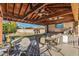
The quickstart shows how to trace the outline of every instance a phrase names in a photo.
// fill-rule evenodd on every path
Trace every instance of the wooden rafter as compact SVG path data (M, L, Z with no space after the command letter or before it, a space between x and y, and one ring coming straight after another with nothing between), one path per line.
M7 2L5 5L5 11L7 14Z
M46 25L52 24L56 24L69 22L74 22L74 19L63 19L59 20L55 20L51 21L47 22L49 21L43 22L41 23L44 23ZM39 24L39 23L38 22L38 24Z
M29 4L30 6L31 11L33 8L32 3Z
M15 5L14 8L11 6L10 5L8 9L7 7L7 13L5 12L5 8L3 12L4 14L4 18L10 18L8 19L14 21L18 22L31 23L36 24L40 24L44 25L48 24L52 24L64 22L68 22L73 21L73 15L72 17L68 19L68 16L67 18L62 20L63 19L59 20L54 20L50 21L49 18L53 18L54 19L56 17L63 17L61 16L65 17L65 15L69 15L72 14L72 11L70 7L72 6L69 4L57 4L59 3L55 4L44 4L46 3L39 4L39 3L34 6L31 5L33 4L28 5L30 4L22 4L18 6L17 4L17 8ZM41 10L47 7L48 10L45 10L45 13L44 13L41 13ZM39 16L38 13L39 13L43 14L43 16ZM29 6L33 7L31 9L29 9L30 7ZM46 12L47 13L49 14L47 15L45 15ZM5 7L4 5L3 9ZM9 9L10 7L11 9ZM15 13L13 12L15 11ZM12 10L12 13L11 11ZM14 16L13 14L14 13ZM69 20L66 20L67 19Z
M47 7L54 8L71 8L71 7L70 3L65 3L67 4L63 3L54 3L56 4L51 4L47 5Z
M37 15L36 16L34 19L36 20L36 19L40 17Z
M2 18L3 18L3 14L2 7L0 4L0 13Z
M41 21L45 19L47 19L53 17L64 16L65 15L72 14L72 11L70 10L62 10L62 11L55 13L51 14L47 16L45 16L37 20L36 22L40 22ZM39 20L40 21L38 21L38 20Z
M13 17L14 15L15 4L14 2L13 9Z
M27 4L23 4L19 15L22 16L24 16L26 8L27 8Z
M6 14L7 12L7 20L8 18L8 2L6 6L7 7L6 11L7 10Z
M9 8L8 12L13 12L13 8L14 4L10 4L12 3L8 4L8 10Z
M38 15L34 14L31 18L33 21L33 17L34 18Z
M19 3L16 3L14 7L14 15L18 14L19 13L20 5Z
M24 12L24 16L27 11L29 6L29 5L28 3L27 6Z
M55 21L47 24L57 24L69 22L74 22L74 19L67 19L69 20L63 19L65 20Z
M18 15L19 15L23 4L20 4L20 7Z
M26 19L28 15L35 12L35 11L40 9L46 5L48 4L37 4L34 8L25 15L23 19Z
M11 13L6 14L5 12L4 15L5 16L7 17L8 16L12 18L20 19L24 18L22 16L18 16L17 14L16 16L14 15L13 17Z
M24 23L35 24L33 21L27 21L19 19L13 18L13 19L10 17L8 17L8 20L11 21L20 22ZM3 18L6 19L6 17ZM37 22L36 24L38 24ZM41 23L40 25L42 25Z
M32 16L36 13L31 13L28 17L28 19L27 20L32 18Z
M11 17L14 17L18 18L18 16L20 20L21 18L22 20L23 16L21 16L15 13L15 15L13 16L13 12L8 11L8 15L6 12L3 12L4 15L6 16L6 15Z

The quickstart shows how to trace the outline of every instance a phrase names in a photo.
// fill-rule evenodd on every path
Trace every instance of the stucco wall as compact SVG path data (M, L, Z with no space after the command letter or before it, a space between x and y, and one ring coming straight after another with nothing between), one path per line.
M49 31L62 31L64 29L59 29L55 28L55 24L51 24L53 25L49 25ZM73 22L69 22L67 23L63 23L65 29L66 28L72 27L73 29Z
M73 24L75 23L71 22L67 22L69 23L64 23L64 28L67 28L72 27L73 29Z

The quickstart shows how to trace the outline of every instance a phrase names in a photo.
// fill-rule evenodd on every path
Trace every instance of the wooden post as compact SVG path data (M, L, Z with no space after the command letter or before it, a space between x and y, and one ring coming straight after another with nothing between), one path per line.
M74 35L78 35L78 21L75 21L74 24L73 28L74 30Z
M74 25L74 34L78 36L79 36L79 4L77 3L71 3L71 6L73 14L74 20L75 20Z
M45 30L46 33L50 32L49 31L49 25L46 25Z
M2 45L2 17L0 17L0 45Z
M79 5L78 7L79 4L77 3L71 3L72 12L74 17L75 22L76 21L79 21L78 17L79 15L78 16L79 10Z
M2 23L3 17L2 19L3 14L2 16L2 10L0 5L0 14L1 12L0 21L0 45L2 45Z

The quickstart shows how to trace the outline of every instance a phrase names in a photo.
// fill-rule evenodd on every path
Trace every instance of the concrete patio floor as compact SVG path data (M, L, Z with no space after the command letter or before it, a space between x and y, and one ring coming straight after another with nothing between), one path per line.
M78 49L78 46L74 46L69 44L61 44L61 45L57 45L57 47L61 49L61 53L54 51L54 50L50 50L51 53L52 54L52 56L62 56L62 54L65 56L79 56L79 49ZM51 56L49 54L47 51L40 56ZM45 49L44 47L43 49ZM63 53L61 54L61 53Z

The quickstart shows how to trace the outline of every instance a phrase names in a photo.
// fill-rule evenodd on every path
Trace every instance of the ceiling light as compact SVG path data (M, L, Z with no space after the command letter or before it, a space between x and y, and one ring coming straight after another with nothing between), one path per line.
M54 20L51 18L49 18L49 20Z
M54 19L56 20L63 19L63 17L55 17Z
M55 17L54 20L57 20L59 18Z

